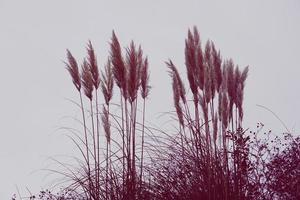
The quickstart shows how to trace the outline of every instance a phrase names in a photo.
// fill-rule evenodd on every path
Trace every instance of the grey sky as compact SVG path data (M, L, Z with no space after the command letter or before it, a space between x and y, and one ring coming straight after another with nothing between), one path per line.
M256 104L265 105L277 113L287 126L296 132L300 130L299 114L300 110L299 93L300 57L300 2L296 0L207 1L191 0L182 1L166 0L143 1L139 0L114 1L44 0L0 0L0 56L1 60L0 87L1 94L0 115L0 199L8 199L15 190L15 184L19 186L22 193L26 194L25 186L35 192L51 180L44 180L45 173L35 171L44 168L47 164L46 157L61 154L66 154L72 151L72 145L61 131L56 131L57 127L73 124L63 116L77 116L77 110L64 98L71 98L75 100L77 96L62 62L65 57L65 49L69 48L80 60L85 54L85 45L90 38L97 52L99 64L104 65L108 54L108 42L114 28L123 46L127 46L132 39L143 47L144 51L149 57L152 88L149 105L153 116L161 112L170 110L172 100L170 82L164 63L168 58L172 59L182 73L185 73L184 62L184 41L189 27L196 25L200 32L202 41L213 40L225 59L230 57L241 66L250 65L250 75L247 81L245 95L245 126L254 128L257 121L261 121L276 132L282 132L284 129L270 113L257 107Z

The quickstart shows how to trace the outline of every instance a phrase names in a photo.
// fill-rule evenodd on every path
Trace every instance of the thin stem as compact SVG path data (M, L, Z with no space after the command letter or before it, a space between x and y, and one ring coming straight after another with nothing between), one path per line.
M130 180L131 164L131 159L130 161L131 156L130 153L131 155L130 148L130 136L131 136L130 134L128 120L128 113L127 100L128 99L124 98L125 110L125 118L126 130L127 144L126 148L127 146L127 172L126 176L127 194L130 190L130 184L129 186Z
M90 109L91 114L92 130L93 141L94 157L94 164L96 175L95 173L96 177L97 177L97 159L96 155L97 157L96 150L96 139L94 123L93 108L92 100L90 100L90 107L91 111ZM100 188L97 188L97 183L95 183L96 185L96 194L98 194L98 189ZM97 178L96 179L97 182Z
M98 99L97 88L95 92L96 100L96 122L97 120L96 124L97 140L97 156L96 160L97 166L96 164L97 168L95 169L96 171L96 180L97 192L100 192L100 141L99 124L99 114L98 103ZM96 195L99 196L99 193Z
M142 127L142 142L141 157L140 174L140 189L142 186L143 171L143 167L144 151L144 134L145 118L145 98L143 98L143 112Z
M91 189L91 172L90 167L89 154L88 139L87 132L86 121L84 109L83 104L83 100L81 92L79 90L81 109L82 114L84 129L85 139L86 155L87 160L88 174L88 187L90 191ZM90 195L89 198L90 199L91 199Z
M123 167L122 175L123 191L125 187L125 141L124 124L124 116L123 111L124 113L123 102L123 98L122 93L120 88L120 93L121 109L121 113L122 129L122 153L123 153L122 157L122 161ZM124 195L124 192L123 193Z
M132 133L132 166L133 170L132 170L133 188L133 194L135 200L136 194L136 160L136 152L135 148L136 146L135 137L136 125L137 107L138 100L136 97L136 99L133 103L133 116Z

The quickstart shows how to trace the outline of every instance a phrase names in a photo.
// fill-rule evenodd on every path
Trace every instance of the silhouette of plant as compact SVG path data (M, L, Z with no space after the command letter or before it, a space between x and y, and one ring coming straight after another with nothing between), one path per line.
M133 200L137 199L170 200L237 200L268 199L300 199L300 137L294 137L289 133L283 134L283 138L273 135L271 131L262 133L264 127L263 123L258 123L255 132L243 128L244 111L243 107L245 83L248 75L248 66L242 70L230 59L223 58L213 42L209 40L202 46L199 31L195 27L188 31L184 50L186 73L189 87L186 89L182 76L171 59L166 62L172 85L174 112L170 112L171 122L176 128L167 131L146 125L146 101L150 93L149 76L149 63L141 48L132 41L124 52L114 31L111 38L109 55L103 69L99 67L97 56L91 41L87 42L87 54L79 68L76 58L67 50L66 68L79 95L82 127L82 131L68 130L72 133L70 137L80 152L82 158L75 158L79 166L71 166L67 163L57 162L66 171L50 170L63 176L71 183L58 193L54 193L49 190L42 191L37 195L30 195L29 199L52 200ZM114 94L114 85L117 90ZM15 194L12 199L17 199Z

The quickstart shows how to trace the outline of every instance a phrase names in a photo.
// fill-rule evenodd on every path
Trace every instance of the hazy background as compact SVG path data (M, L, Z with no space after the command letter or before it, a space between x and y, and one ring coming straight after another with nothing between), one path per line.
M78 109L65 98L77 99L77 94L64 67L65 49L69 48L80 61L85 54L85 49L88 39L92 40L98 56L98 62L102 68L108 54L110 36L114 28L123 47L127 46L132 39L143 46L144 51L149 57L152 89L148 107L155 122L159 112L170 111L172 99L170 82L164 62L170 57L184 75L185 71L184 64L184 41L189 27L196 25L200 32L202 41L213 40L225 58L231 57L240 66L250 65L250 73L245 90L245 127L255 128L255 123L261 121L276 133L284 131L278 120L268 112L255 105L262 104L273 110L287 125L292 131L299 132L300 94L299 90L300 78L300 50L300 1L296 0L207 1L187 0L183 1L167 0L142 1L138 0L103 1L55 0L48 1L40 0L0 0L0 89L1 93L0 106L0 199L9 199L19 186L22 195L28 195L26 187L33 192L46 187L51 180L46 178L46 172L40 171L49 164L48 156L65 155L74 151L72 144L64 135L64 131L56 131L60 127L77 123L65 117L75 117L79 115Z

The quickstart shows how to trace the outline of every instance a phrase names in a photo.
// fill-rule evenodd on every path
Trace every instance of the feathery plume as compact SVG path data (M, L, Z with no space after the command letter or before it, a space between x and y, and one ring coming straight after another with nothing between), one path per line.
M219 92L227 92L228 88L227 87L227 81L228 83L227 78L227 60L225 60L222 64L222 71L221 69L222 75L222 80Z
M247 66L240 75L239 81L239 85L237 89L237 92L238 100L237 104L239 115L240 122L243 118L243 108L242 104L243 106L244 91L245 81L248 75L248 66Z
M110 58L109 60L108 58L107 63L105 66L105 72L102 72L101 87L102 91L105 101L106 105L108 105L113 95L113 84L114 86L113 77L112 68Z
M92 100L93 84L93 80L91 72L87 61L84 59L82 66L82 70L81 74L82 79L82 83L84 90L85 95L91 100Z
M134 42L132 41L129 48L127 48L126 60L127 70L128 68L127 91L128 95L131 102L132 102L136 99L137 95L137 93L140 83L140 72L142 61L142 51L140 46L138 50L137 51Z
M241 84L239 84L237 89L237 93L236 104L238 111L239 115L239 119L242 120L243 118L243 107L242 109L243 100L244 92L242 88Z
M186 99L185 95L186 95L185 89L182 81L176 67L175 66L171 60L168 61L170 62L165 62L168 67L170 70L170 75L171 77L176 79L176 86L178 89L179 95L184 103L186 103Z
M226 72L227 82L227 89L229 100L229 121L232 117L232 114L233 106L235 98L235 82L234 84L235 77L234 68L234 64L232 60L233 59L231 59L226 62L227 67L226 68L227 74Z
M77 90L80 91L81 89L81 84L80 75L77 62L76 60L68 49L67 50L67 58L68 62L64 62L68 71L72 78L72 81Z
M205 89L204 88L205 72L204 59L202 50L200 44L199 44L196 50L197 71L198 79L198 85L201 90Z
M241 78L242 89L243 88L244 90L245 81L248 75L249 67L247 66L243 71L240 78Z
M182 109L180 103L180 88L177 86L179 85L178 80L176 77L177 76L171 76L172 78L172 84L173 94L174 104L178 118L179 122L181 126L184 126L184 121Z
M104 107L106 106L103 106L103 109L101 117L104 130L106 139L109 144L111 140L111 131L110 129L111 125L110 123L108 110Z
M143 99L148 98L146 97L150 94L149 93L151 86L149 86L149 78L150 74L149 76L148 65L148 58L146 57L143 62L142 65L140 73L141 81L141 95Z
M195 70L195 80L197 84L197 85L202 91L204 88L204 81L205 75L204 62L203 53L201 47L201 43L200 39L199 32L196 26L194 26L193 31L193 36L194 46L193 44L194 53L193 51L194 56L196 69ZM192 35L191 32L190 35Z
M238 100L239 96L237 94L238 88L241 83L240 79L241 75L241 73L239 69L239 68L238 64L235 69L234 80L234 98L233 102L237 105Z
M194 36L189 29L188 32L188 37L185 41L185 63L187 71L187 75L189 83L191 90L194 95L194 97L197 96L198 91L197 88L197 69L196 60L198 43L196 42L199 42L199 38L194 38L198 36Z
M180 100L181 98L183 102L186 103L185 94L185 90L182 82L178 72L175 66L170 59L168 63L167 61L166 64L170 70L169 73L169 74L172 79L172 87L173 91L174 107L175 107L178 119L181 126L184 126L184 119L182 109L180 102Z
M212 42L208 40L205 47L205 55L204 59L205 63L205 75L204 84L206 93L208 93L206 96L207 102L209 102L209 100L214 98L216 89L216 77L213 60L213 54L212 52L213 44Z
M117 36L116 36L114 31L113 31L110 45L111 49L110 52L111 62L113 67L112 69L114 77L115 80L117 85L121 90L123 94L124 97L127 98L126 89L126 77L127 72L123 59L121 49Z
M220 87L222 82L222 71L221 69L222 61L220 53L220 51L217 52L217 51L213 42L212 43L212 55L214 70L215 78L214 76L215 80L215 87L218 92L219 92Z
M212 90L213 80L212 82L213 77L211 75L211 69L206 62L205 67L205 75L206 73L204 84L204 88L205 94L204 92L205 96L204 97L207 103L209 103L212 98Z
M95 89L98 89L100 82L99 70L98 68L97 61L93 46L92 45L91 41L89 41L87 47L87 52L88 54L87 59L91 74L92 74L93 86L94 84Z
M196 26L194 26L193 29L194 36L194 40L195 46L201 45L200 44L200 39L199 32Z

